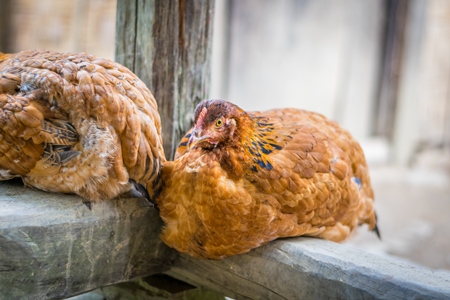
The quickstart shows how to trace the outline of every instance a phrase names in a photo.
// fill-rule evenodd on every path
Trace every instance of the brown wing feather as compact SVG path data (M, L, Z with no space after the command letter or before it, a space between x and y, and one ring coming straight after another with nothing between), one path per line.
M325 225L323 232L310 234L324 237L328 239L339 241L345 239L350 231L360 223L368 223L371 228L375 227L375 217L372 206L373 196L364 155L361 148L348 132L343 129L336 123L327 119L321 115L301 110L287 109L266 112L262 115L274 126L269 135L281 148L268 154L267 158L273 167L269 170L257 166L257 172L248 172L246 177L255 184L257 191L262 191L266 194L273 195L281 205L281 213L286 214L296 214L299 222L308 222L313 225ZM362 184L361 190L353 180L356 177Z
M13 177L27 174L35 165L41 156L44 149L43 145L36 145L30 138L38 135L41 130L41 124L43 120L42 114L32 106L30 106L26 98L16 97L5 94L0 94L0 169L9 173L10 177L1 179L8 179Z

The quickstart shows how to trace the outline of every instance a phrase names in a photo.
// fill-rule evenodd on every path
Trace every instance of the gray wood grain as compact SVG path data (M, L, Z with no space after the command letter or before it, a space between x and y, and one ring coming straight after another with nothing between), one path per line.
M115 48L115 60L120 63L128 67L132 72L135 68L136 36L135 32L136 30L137 17L136 13L137 7L137 0L132 0L128 1L124 0L117 0L116 25Z
M167 158L172 158L179 140L192 125L194 109L199 102L207 97L209 86L212 21L214 1L210 0L180 1L137 0L133 1L119 0L118 4L116 32L116 60L129 68L149 86L157 101L163 125L163 140Z
M450 297L450 272L431 270L397 258L386 256L378 256L347 245L313 238L292 238L272 242L243 255L232 257L219 261L197 260L183 254L167 274L191 284L218 291L236 299L446 299Z
M159 240L161 221L157 211L144 199L139 198L120 199L92 204L92 210L88 209L77 196L47 193L26 188L19 182L0 182L0 299L16 299L33 296L37 299L66 297L106 285L130 280L130 279L160 272L166 269L176 254Z
M12 38L14 34L14 26L12 26L12 10L13 6L12 0L4 0L1 2L0 17L0 52L7 53L13 51L12 42Z
M128 281L134 278L164 272L173 277L199 287L219 292L236 299L318 299L336 298L349 299L409 299L413 298L442 299L450 297L450 272L431 270L394 257L378 256L350 246L312 238L295 238L279 240L245 254L218 261L196 259L183 254L179 255L161 243L159 236L161 224L157 211L143 199L119 199L107 202L93 203L91 211L84 205L79 197L35 191L13 181L0 183L0 298L9 299L24 298L32 296L38 298L64 298L107 285Z
M403 56L401 71L402 76L399 83L399 93L397 101L397 106L395 114L395 120L393 136L393 155L394 161L400 165L406 166L410 163L418 144L418 137L416 123L420 115L418 110L420 99L421 77L422 73L421 64L421 53L424 42L424 28L426 20L427 2L413 0L408 3L407 19L406 24L408 29L405 34L405 50ZM410 130L414 127L416 130Z

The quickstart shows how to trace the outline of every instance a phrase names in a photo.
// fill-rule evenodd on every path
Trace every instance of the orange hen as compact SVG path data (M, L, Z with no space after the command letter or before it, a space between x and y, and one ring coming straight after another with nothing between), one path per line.
M373 195L366 162L361 148L348 132L332 121L319 114L297 109L279 109L262 112L246 112L237 106L223 100L205 100L198 105L195 112L195 125L179 144L175 161L166 163L163 167L162 176L165 187L157 201L165 226L161 237L167 245L195 257L217 259L246 252L277 238L306 235L337 241L343 241L356 226L365 223L378 234L373 206Z
M21 177L26 185L47 191L78 194L89 200L98 200L109 199L125 192L142 191L139 186L148 184L150 197L158 193L161 165L165 160L162 144L160 119L155 99L143 82L129 70L120 64L83 53L79 54L60 53L49 51L26 51L15 54L0 54L0 180L5 180L15 177Z

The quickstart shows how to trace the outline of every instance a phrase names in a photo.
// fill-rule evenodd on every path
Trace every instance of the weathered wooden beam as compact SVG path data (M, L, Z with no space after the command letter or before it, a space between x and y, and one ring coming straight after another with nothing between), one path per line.
M1 0L0 19L0 52L8 53L13 51L12 38L14 34L14 28L12 20L12 14L13 0Z
M75 196L41 192L24 187L20 181L12 182L0 182L0 299L21 299L31 297L35 299L62 298L94 289L102 286L125 281L138 277L161 272L167 269L176 254L159 240L161 222L157 211L143 198L120 199L93 204L90 211L80 197Z
M163 126L163 140L167 158L173 157L176 145L181 138L192 125L194 107L202 100L207 97L209 82L213 8L214 0L195 0L191 1L173 0L118 0L116 30L116 61L123 64L129 68L149 86L158 103Z
M386 1L384 6L386 18L385 27L385 33L383 45L383 52L381 64L380 80L380 84L378 92L378 96L375 101L374 135L379 135L389 139L392 139L395 117L396 107L396 103L399 87L399 75L401 71L403 48L404 48L405 28L409 2L408 0L394 0L390 1Z
M424 44L426 19L426 15L428 7L428 1L410 0L408 4L406 24L407 29L404 39L404 50L400 72L399 87L392 142L393 146L393 158L395 163L402 166L406 166L411 163L413 157L414 151L417 151L420 140L419 129L417 125L417 121L420 117L419 112L419 103L421 93L427 93L421 90L423 71L421 65L423 61L422 52Z
M0 299L14 299L32 296L38 298L63 298L107 285L123 282L135 278L162 272L192 285L219 292L236 299L244 299L353 298L408 299L412 298L443 299L450 297L450 272L430 270L399 259L371 254L344 244L338 244L318 239L300 238L279 240L245 254L217 261L195 259L185 255L178 255L163 245L159 238L161 222L156 211L143 199L123 199L93 204L91 211L84 205L79 197L41 192L27 188L17 181L0 183Z
M393 257L375 255L350 246L312 238L292 238L272 242L265 246L256 249L247 254L233 257L218 261L198 260L182 254L167 274L191 284L220 292L235 299L450 299L450 272L430 270Z
M191 300L195 299L216 300L225 300L225 297L221 294L217 292L196 287L171 277L164 274L157 274L143 278L140 278L130 281L100 288L91 292L87 293L68 299L69 300L113 300L117 299L136 300L147 300L180 299Z

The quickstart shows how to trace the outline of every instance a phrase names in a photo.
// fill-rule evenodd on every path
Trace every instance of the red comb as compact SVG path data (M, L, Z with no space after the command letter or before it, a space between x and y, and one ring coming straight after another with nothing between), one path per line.
M201 128L201 124L202 124L205 117L207 113L207 108L205 107L203 107L201 111L197 120L196 125L195 127L200 128Z

